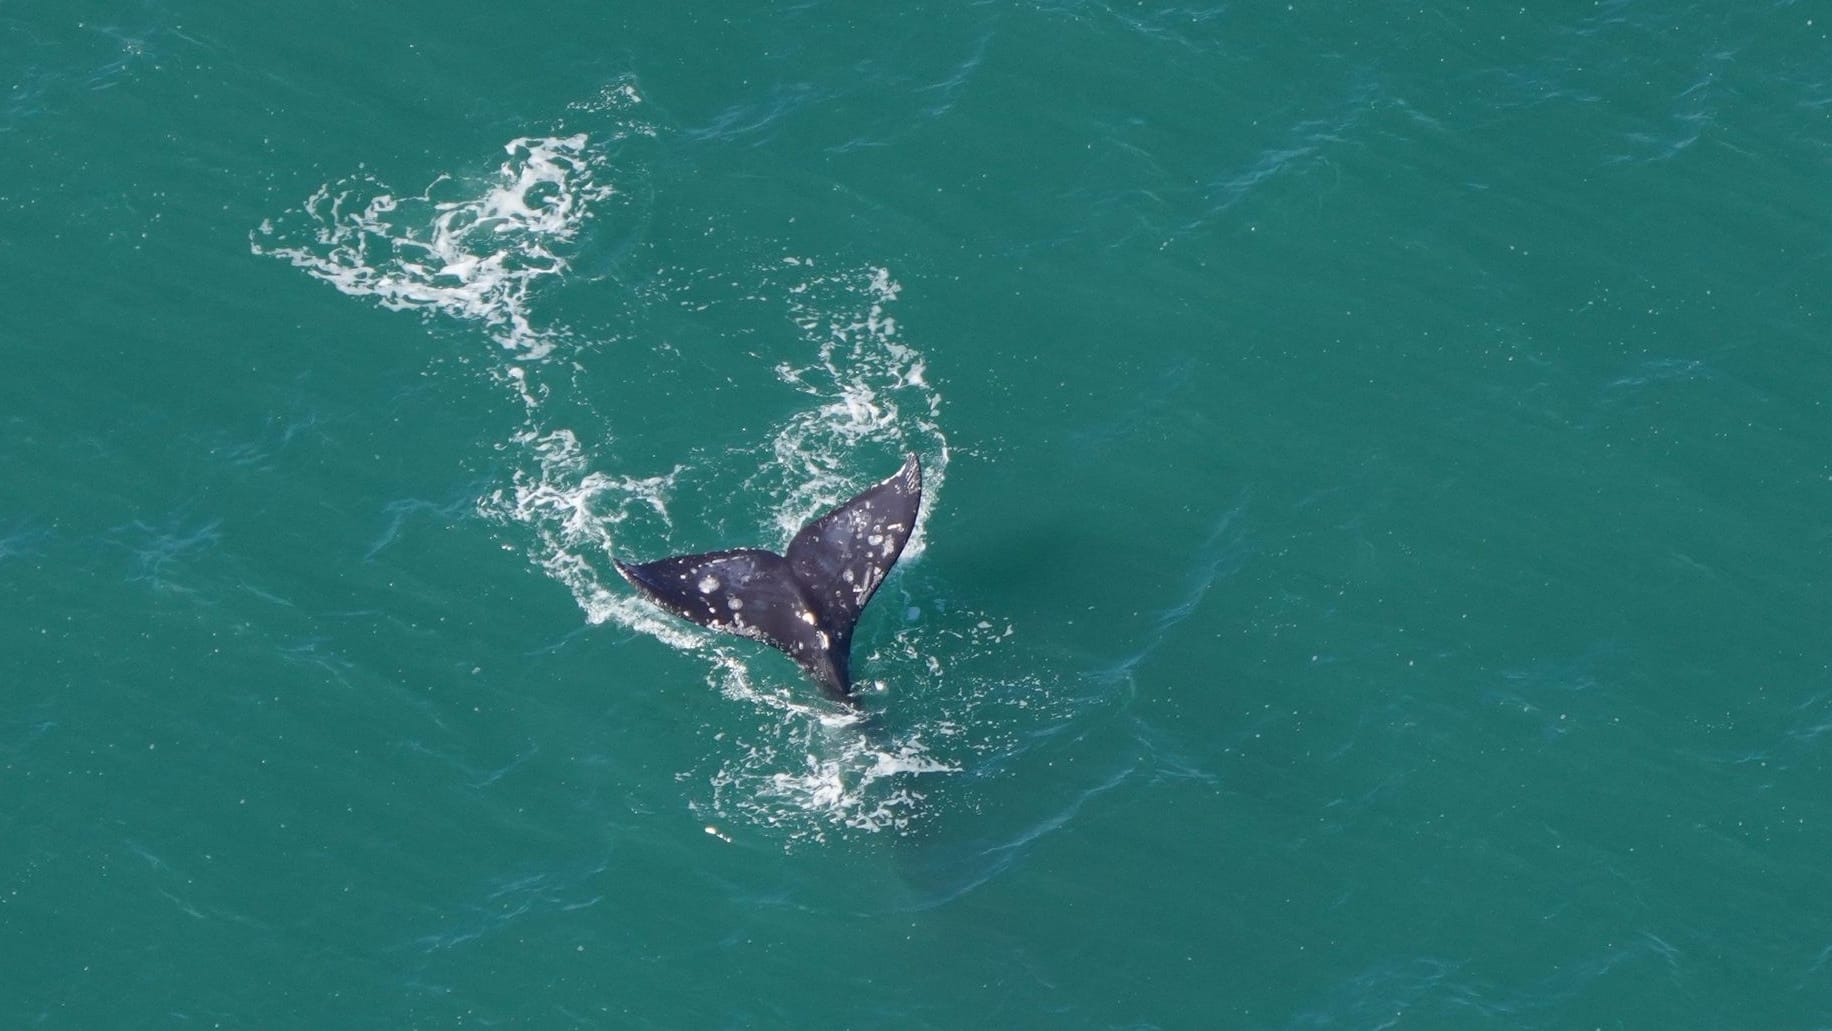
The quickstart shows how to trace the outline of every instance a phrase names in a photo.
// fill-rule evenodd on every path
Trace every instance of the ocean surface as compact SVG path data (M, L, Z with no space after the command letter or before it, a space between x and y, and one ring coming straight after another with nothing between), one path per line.
M1053 0L944 4L31 1L0 4L0 846L0 1027L74 1029L819 1028L1828 1029L1832 1018L1832 9L1813 2L1191 5ZM804 521L895 471L906 451L921 456L929 488L916 538L858 627L854 658L866 720L827 700L777 651L679 622L637 599L610 562L786 542Z

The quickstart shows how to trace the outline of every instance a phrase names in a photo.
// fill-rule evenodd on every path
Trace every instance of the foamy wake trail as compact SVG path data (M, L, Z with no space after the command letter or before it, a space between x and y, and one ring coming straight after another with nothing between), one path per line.
M538 305L544 290L558 285L570 268L569 257L599 206L615 195L607 154L584 133L511 139L494 173L468 179L443 174L422 191L406 195L364 174L322 186L284 220L263 222L250 239L254 253L281 258L349 296L369 299L390 310L415 311L442 322L477 327L500 348L500 360L483 368L521 402L525 420L504 449L519 456L511 485L479 501L485 515L535 531L529 558L569 589L594 624L613 620L679 647L693 647L698 642L624 593L608 588L605 573L614 529L635 510L650 510L666 522L666 498L674 476L620 476L595 469L586 446L571 429L551 426L542 408L550 393L541 376L572 335L566 327L541 321ZM626 86L606 96L628 107L641 100Z
M689 805L705 818L775 828L794 840L823 840L833 830L902 831L919 818L925 802L916 777L957 769L932 746L961 732L957 723L919 728L885 739L817 699L786 662L664 616L629 592L609 562L620 527L639 525L646 539L672 527L667 503L683 481L713 474L688 463L658 475L631 475L604 469L609 429L586 438L554 420L550 376L588 377L573 330L543 317L543 297L565 279L587 226L616 194L606 145L581 134L513 138L493 174L439 176L422 191L403 193L366 174L320 186L297 210L264 222L250 235L253 253L280 258L345 294L452 327L478 329L495 346L494 361L472 363L519 401L522 422L499 449L514 463L510 481L478 500L479 513L503 526L511 546L571 593L591 623L611 622L707 658L707 681L756 715L744 731L721 730L707 768L681 776L702 786ZM904 553L906 563L923 552L925 522L945 481L949 450L939 422L941 396L927 381L923 355L903 340L889 310L900 289L886 268L816 269L814 260L793 257L715 278L679 274L670 302L624 297L628 303L674 303L708 283L747 279L776 309L809 355L773 367L781 384L806 396L807 404L774 430L746 487L756 496L779 499L758 535L779 549L811 517L852 495L910 450L924 457L926 504ZM880 672L918 691L939 669L911 642L922 632L912 606L905 625L879 654ZM621 119L608 140L654 132L629 113L642 99L626 84L580 109Z
M482 325L495 342L521 360L537 360L550 354L562 335L555 327L538 327L530 315L535 292L544 280L563 275L569 267L563 254L591 215L592 207L615 192L601 177L603 157L591 149L585 133L562 137L520 137L504 145L509 158L477 190L443 175L418 194L401 196L370 176L358 176L321 187L304 203L299 226L263 222L250 241L255 253L280 257L350 296L368 297L390 310L416 310Z

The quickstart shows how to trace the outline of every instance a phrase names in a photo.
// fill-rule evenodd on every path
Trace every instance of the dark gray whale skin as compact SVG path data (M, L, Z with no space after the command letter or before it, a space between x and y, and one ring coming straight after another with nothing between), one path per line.
M614 561L619 573L653 604L701 626L762 641L786 653L831 697L851 703L850 649L854 627L863 609L902 553L920 511L922 482L919 459L912 452L898 472L802 527L781 556L763 549L740 549L676 556L639 564Z

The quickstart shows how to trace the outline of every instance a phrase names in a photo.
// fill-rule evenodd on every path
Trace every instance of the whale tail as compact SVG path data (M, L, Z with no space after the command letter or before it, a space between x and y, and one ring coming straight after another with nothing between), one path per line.
M850 648L854 627L862 611L898 559L914 527L921 503L921 468L916 454L909 454L898 472L802 527L781 556L763 549L741 549L677 556L639 564L614 563L619 572L649 600L664 609L701 626L762 641L786 653L833 698L851 700Z

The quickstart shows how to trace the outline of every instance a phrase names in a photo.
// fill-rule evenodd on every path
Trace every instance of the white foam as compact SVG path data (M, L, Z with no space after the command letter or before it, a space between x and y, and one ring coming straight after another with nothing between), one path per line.
M876 451L893 455L912 450L923 455L925 503L902 555L905 563L919 556L925 547L924 526L944 483L950 451L939 421L942 395L925 380L926 359L901 338L897 322L887 311L903 289L884 267L872 267L813 276L786 285L791 317L815 353L811 363L782 362L774 369L780 381L813 399L811 404L779 426L773 439L769 490L783 499L776 512L777 532L784 543L805 523L860 490L854 455Z
M591 459L573 431L525 429L512 438L532 466L515 469L511 486L494 491L479 502L481 513L509 525L525 526L536 534L528 555L554 579L568 587L591 623L613 622L657 637L677 648L698 648L701 638L670 617L660 617L653 607L621 589L621 580L603 566L614 552L614 531L638 509L647 509L668 523L667 497L684 468L677 466L667 474L647 477L615 476L593 469Z
M800 841L824 842L837 832L907 833L923 819L928 795L917 778L959 772L959 767L933 757L917 735L888 743L874 742L853 719L809 722L783 719L737 741L739 754L723 763L710 780L713 797L698 808L785 834L788 844Z
M402 196L371 176L359 175L319 187L303 204L301 227L280 227L266 219L250 237L253 252L281 258L350 296L368 298L391 310L413 310L483 325L496 343L527 361L551 354L560 331L537 326L531 315L533 296L545 280L563 275L569 268L564 254L597 204L614 193L603 177L605 159L584 133L566 136L518 137L504 145L508 157L493 174L467 184L450 175L440 176L420 193Z

